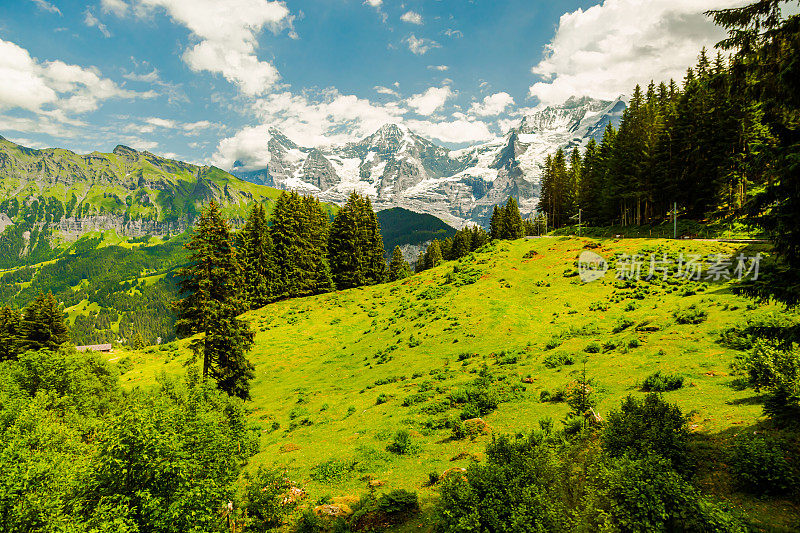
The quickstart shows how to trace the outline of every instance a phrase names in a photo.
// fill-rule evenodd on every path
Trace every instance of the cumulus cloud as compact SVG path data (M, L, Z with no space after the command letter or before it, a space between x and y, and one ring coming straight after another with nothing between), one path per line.
M293 94L289 92L275 93L259 99L254 107L261 124L244 128L233 136L220 141L212 160L214 164L222 168L232 168L234 162L239 161L246 168L262 168L268 161L267 143L269 138L269 128L273 127L281 131L302 146L321 146L358 140L374 132L386 123L401 122L406 109L397 103L377 104L353 95L344 95L332 88L318 94Z
M475 115L482 116L495 116L504 112L507 107L514 105L514 100L512 96L505 92L500 92L485 97L481 102L475 102L471 105L470 112Z
M406 121L405 124L415 132L424 137L441 141L447 143L459 144L489 140L494 137L489 130L488 126L483 121L472 121L462 118L457 118L456 120L448 121L426 121L416 120Z
M256 53L258 46L258 36L265 28L276 34L285 29L292 31L293 16L283 1L271 0L231 0L224 2L216 0L136 0L136 13L140 15L162 8L175 22L188 28L197 42L183 53L183 59L191 69L198 72L205 71L221 75L234 84L247 96L257 96L271 91L280 78L278 71L270 62L260 60ZM129 7L121 0L103 0L103 8L123 16Z
M724 36L723 30L716 26L702 13L707 10L723 8L742 4L742 0L651 0L644 2L637 0L607 0L586 10L579 9L561 16L555 36L546 47L544 58L531 70L543 79L530 87L529 94L546 104L559 103L574 95L589 95L602 98L613 98L621 94L630 92L636 83L682 78L687 67L696 61L697 55L703 46L711 47Z
M430 115L442 108L448 99L454 95L453 91L447 86L441 87L431 87L424 92L413 96L407 100L407 104L419 114L426 116Z
M425 38L418 38L412 33L405 41L410 51L417 55L424 55L431 49L440 47L441 45L437 42L433 40Z
M446 65L429 65L427 68L430 70L436 70L442 72L446 71L450 68Z
M413 11L408 11L401 16L401 20L407 23L418 25L423 25L423 20L422 16L418 13Z
M154 92L139 92L123 89L111 80L101 77L100 72L93 68L86 68L57 61L41 62L31 57L27 50L11 42L0 40L0 79L5 80L0 86L0 110L19 108L39 114L47 115L51 118L64 123L70 123L69 114L90 112L97 109L102 101L114 98L147 98L155 96Z

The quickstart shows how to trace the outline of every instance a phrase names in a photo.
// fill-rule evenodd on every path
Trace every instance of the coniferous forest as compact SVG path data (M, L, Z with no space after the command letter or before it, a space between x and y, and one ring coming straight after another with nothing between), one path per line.
M242 220L213 198L198 209L191 230L175 238L103 247L88 237L69 256L7 272L0 277L9 305L0 308L0 531L11 533L213 533L403 531L450 532L800 532L800 225L800 15L783 16L779 0L758 1L706 14L729 35L713 54L705 50L684 78L635 87L618 127L607 126L600 140L547 156L537 213L523 218L525 202L514 194L492 208L487 227L468 223L452 233L440 224L415 228L417 239L388 247L370 195L351 192L336 210L294 190L250 202ZM552 232L566 226L651 227L672 217L698 221L737 220L760 228L769 240L625 238L596 238ZM377 136L380 149L414 140L396 127ZM78 340L103 342L123 337L110 354L75 348ZM596 279L585 278L584 253L600 257L607 268ZM64 312L91 296L104 304L86 318ZM401 244L427 245L418 258L405 257ZM749 278L735 276L736 260L750 262ZM708 275L687 276L685 256ZM406 212L392 215L406 227L415 225ZM402 15L421 27L422 15Z

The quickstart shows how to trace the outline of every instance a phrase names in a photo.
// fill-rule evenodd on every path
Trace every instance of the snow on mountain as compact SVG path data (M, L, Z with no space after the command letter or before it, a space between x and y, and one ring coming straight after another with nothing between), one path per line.
M399 207L434 215L456 227L470 223L487 224L493 206L513 196L518 197L523 215L533 214L538 201L542 168L546 156L561 148L583 147L591 137L599 140L608 123L618 125L627 102L624 96L611 101L572 97L560 106L549 106L524 116L518 125L501 138L460 150L447 150L415 134L403 125L387 124L370 136L358 142L323 148L301 148L276 129L270 129L267 144L270 159L266 169L246 170L235 162L232 173L248 181L317 195L322 201L343 203L352 190L369 195L377 210Z

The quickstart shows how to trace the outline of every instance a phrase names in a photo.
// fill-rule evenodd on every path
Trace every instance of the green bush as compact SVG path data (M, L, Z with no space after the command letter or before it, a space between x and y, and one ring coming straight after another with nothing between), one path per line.
M798 487L798 478L792 467L792 463L787 459L788 451L783 448L778 440L761 435L741 435L735 440L733 455L731 462L731 469L738 486L743 490L759 495L788 495L796 491Z
M549 354L544 358L543 363L545 367L550 368L556 368L561 366L570 365L574 365L574 355L568 354L561 352L556 352Z
M395 435L391 443L387 446L387 450L398 455L405 455L411 453L414 448L409 431L403 429L398 431Z
M587 520L590 531L611 531L648 532L654 531L739 532L746 531L741 524L728 514L708 502L679 474L672 469L669 461L659 456L647 455L636 459L626 456L608 461L600 465L592 482L597 492L590 492L591 501L587 508Z
M242 507L246 514L246 526L244 530L247 533L259 533L279 526L292 510L295 505L287 504L284 500L286 491L291 488L291 484L278 470L267 470L261 467L253 474L245 472L245 483Z
M707 311L698 307L694 303L685 309L679 309L673 313L677 323L680 324L699 324L703 322L707 319L708 315Z
M612 333L616 334L621 332L629 328L634 325L634 321L626 317L622 317L617 320L615 324L612 328Z
M592 342L583 349L587 353L593 354L600 353L600 352L602 348L600 344L596 342Z
M683 473L688 471L688 442L689 436L686 418L677 406L666 403L658 394L652 393L641 400L629 395L621 404L620 410L609 412L607 422L601 434L602 447L608 455L615 458L627 455L634 458L640 458L652 454L660 455L670 462L675 469Z
M646 377L642 384L642 390L648 392L658 392L673 391L682 388L684 382L684 378L676 374L662 374L660 370Z

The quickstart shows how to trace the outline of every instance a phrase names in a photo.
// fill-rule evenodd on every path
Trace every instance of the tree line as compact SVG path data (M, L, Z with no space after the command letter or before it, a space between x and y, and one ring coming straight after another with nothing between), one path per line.
M655 85L652 81L646 89L636 85L618 128L608 124L599 143L592 138L581 153L577 146L567 153L562 148L548 156L544 164L539 212L547 216L549 226L555 228L573 223L580 208L583 220L593 225L642 225L660 222L668 216L676 203L681 215L694 220L739 214L756 191L769 182L773 174L762 155L777 143L775 129L761 102L753 99L746 89L748 81L741 76L742 60L717 54L712 62L704 48L695 68L689 68L681 85L672 80Z
M190 343L190 348L202 362L203 376L213 378L222 390L243 399L249 399L249 382L254 376L254 368L245 355L253 345L254 333L247 322L238 317L242 313L281 299L306 296L400 279L410 274L400 249L395 247L391 262L387 268L379 223L368 197L353 193L331 222L316 198L285 191L276 201L270 226L263 204L255 204L241 232L234 233L228 221L223 216L219 205L212 201L198 218L192 238L185 246L190 252L188 265L178 271L181 298L174 302L177 316L176 331L180 338L201 334Z
M416 265L416 271L420 272L437 266L444 261L457 260L477 250L492 240L513 240L528 235L536 235L539 229L534 220L523 220L519 210L518 202L514 197L510 197L504 206L494 205L488 232L482 227L475 225L465 227L460 230L451 238L433 240L428 246L426 250L418 259Z

